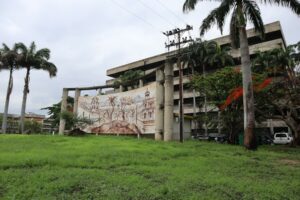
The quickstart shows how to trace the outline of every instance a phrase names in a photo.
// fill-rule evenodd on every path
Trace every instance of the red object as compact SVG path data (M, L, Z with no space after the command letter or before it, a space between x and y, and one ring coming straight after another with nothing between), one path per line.
M239 88L235 88L230 94L227 98L224 104L220 106L220 109L223 110L235 100L237 99L243 95L243 88L241 87L237 87Z
M223 110L234 101L241 97L243 94L243 89L242 87L238 87L234 89L229 95L226 100L224 104L220 106L220 109ZM267 87L272 82L272 78L267 78L269 79L265 79L261 84L254 86L254 90L258 92Z
M271 81L272 83L272 78L267 78L269 79L265 79L262 83L258 85L254 88L256 91L260 91L265 88L269 85L270 85Z

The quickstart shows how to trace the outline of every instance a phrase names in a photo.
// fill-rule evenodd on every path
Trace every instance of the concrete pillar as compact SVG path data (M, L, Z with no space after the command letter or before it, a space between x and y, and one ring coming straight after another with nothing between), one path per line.
M74 103L73 112L76 117L78 113L78 102L80 95L81 92L78 88L76 89L75 90L75 91Z
M119 92L123 92L124 90L124 89L123 85L120 85L119 88Z
M68 91L65 87L63 90L61 105L61 112L62 114L65 110L66 112L67 104ZM64 119L60 118L59 131L59 135L63 135L64 133L65 127L65 123L66 123Z
M164 141L169 141L173 139L173 114L174 102L173 98L174 92L174 88L173 75L174 77L173 68L173 64L166 62L165 67L164 73L165 73L164 95Z
M139 79L139 87L143 87L143 80L141 79Z
M273 120L271 119L267 120L269 121L270 131L272 135L274 135L274 131Z
M155 114L155 140L161 140L163 139L164 123L164 88L163 84L164 78L164 74L163 69L157 69L156 72L156 95Z
M102 88L99 88L97 91L97 95L102 95Z

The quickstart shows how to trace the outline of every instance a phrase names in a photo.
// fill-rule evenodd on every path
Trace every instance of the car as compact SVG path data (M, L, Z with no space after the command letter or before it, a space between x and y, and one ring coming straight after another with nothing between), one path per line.
M274 137L273 143L276 144L289 144L293 141L293 137L291 137L288 133L284 132L278 132L280 133L276 133L275 132Z
M215 141L221 143L223 143L227 141L227 138L225 134L213 133L209 133L208 137L208 141Z

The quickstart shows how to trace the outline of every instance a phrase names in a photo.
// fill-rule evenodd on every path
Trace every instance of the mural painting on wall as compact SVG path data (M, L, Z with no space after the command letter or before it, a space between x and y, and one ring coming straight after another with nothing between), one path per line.
M79 96L78 111L79 116L89 118L93 123L85 128L84 131L99 134L153 134L155 131L154 121L155 117L155 83L143 87L125 92L105 95L91 96Z

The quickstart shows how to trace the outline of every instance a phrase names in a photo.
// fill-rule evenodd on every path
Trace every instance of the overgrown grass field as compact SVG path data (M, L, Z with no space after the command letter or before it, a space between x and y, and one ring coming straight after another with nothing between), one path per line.
M146 139L138 140L134 138L101 136L75 137L29 135L31 136L13 135L0 135L0 199L142 199L242 199L300 199L300 149L277 146L265 146L254 152L247 151L242 147L195 141L188 141L182 144L176 142L166 143Z

